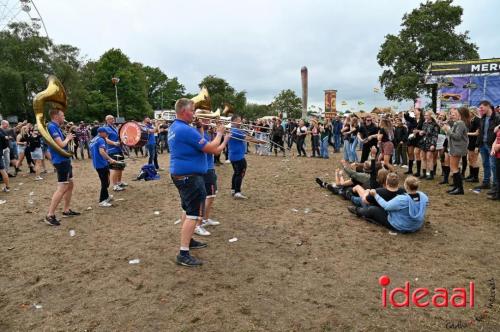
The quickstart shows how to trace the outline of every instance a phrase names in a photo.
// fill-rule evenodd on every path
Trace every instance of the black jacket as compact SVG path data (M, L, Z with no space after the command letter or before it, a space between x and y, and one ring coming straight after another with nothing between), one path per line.
M494 111L493 112L490 119L489 124L487 135L487 144L490 149L493 143L496 138L496 136L494 132L494 128L500 124L500 114L499 114ZM485 116L484 115L481 119L481 123L479 135L477 138L476 143L476 147L480 148L483 143L484 129L485 120Z
M400 127L395 127L394 132L394 141L395 145L400 144L398 143L402 142L406 143L408 139L408 129L404 126L398 126Z

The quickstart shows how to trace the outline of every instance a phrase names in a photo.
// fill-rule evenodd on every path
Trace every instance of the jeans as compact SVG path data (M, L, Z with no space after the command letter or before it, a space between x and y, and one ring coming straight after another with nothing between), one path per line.
M146 145L149 155L148 164L153 164L154 162L154 165L157 170L159 169L158 158L156 151L156 145L154 144L148 144Z
M311 138L312 149L312 153L313 157L317 155L316 154L319 156L321 156L320 149L320 136L318 135L313 135Z
M353 142L350 143L349 152L348 150L349 161L352 162L357 162L358 160L356 152L356 150L358 143L358 139L356 138L354 138Z
M234 172L232 178L232 184L231 189L234 190L234 193L240 193L243 180L246 171L247 165L245 158L242 159L238 161L231 161L232 166Z
M496 171L496 159L494 156L490 156L490 148L486 144L482 144L480 148L480 153L483 165L483 169L484 173L483 178L483 183L488 184L490 183L490 179L493 174L493 184L496 184L497 180Z
M395 163L398 164L403 165L407 165L407 147L406 143L403 142L398 144L395 151Z
M388 218L388 214L383 208L375 206L366 206L368 207L363 207L358 210L358 213L368 221L385 227L391 230L395 230L393 226L389 223Z
M329 154L328 149L329 146L328 137L326 137L322 139L320 145L320 153L321 157L325 158L329 158Z
M10 166L10 148L8 147L3 150L3 158L5 166L6 173L7 171L8 173Z
M109 198L108 188L110 184L109 174L110 176L109 167L107 166L105 167L96 169L97 173L98 173L101 184L99 202L103 202L105 200Z
M349 161L350 153L350 146L351 144L349 140L347 139L344 140L343 155L343 159L347 161Z
M303 152L304 157L305 155L306 157L306 152L304 148L304 146L305 136L298 136L296 146L297 144L297 149L299 157Z
M79 141L78 149L80 150L80 154L83 161L84 157L84 151L86 150L89 157L90 158L91 158L88 141Z
M341 135L339 134L335 134L333 135L334 143L334 150L335 152L339 152L340 151L341 143Z

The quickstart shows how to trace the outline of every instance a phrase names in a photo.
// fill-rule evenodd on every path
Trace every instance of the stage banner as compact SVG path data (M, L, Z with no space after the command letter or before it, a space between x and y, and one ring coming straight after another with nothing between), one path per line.
M325 94L325 112L337 112L336 107L336 94L337 90L324 90Z
M326 119L332 119L336 116L336 112L325 112L324 115Z

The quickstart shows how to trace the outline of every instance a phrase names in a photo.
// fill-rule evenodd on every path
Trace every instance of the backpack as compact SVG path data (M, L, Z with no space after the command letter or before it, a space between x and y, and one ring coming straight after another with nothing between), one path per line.
M146 164L141 167L141 169L139 175L137 176L137 180L141 180L143 179L146 181L156 180L160 179L160 175L158 174L156 169L154 165L152 164Z

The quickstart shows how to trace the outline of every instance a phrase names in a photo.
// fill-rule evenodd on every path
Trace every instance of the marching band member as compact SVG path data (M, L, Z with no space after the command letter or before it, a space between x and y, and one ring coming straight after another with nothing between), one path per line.
M248 198L241 193L241 188L247 167L247 163L245 157L247 142L252 142L258 144L267 143L260 140L257 140L245 134L245 132L240 129L242 120L240 116L235 114L231 118L232 127L231 132L231 138L228 144L229 148L229 159L233 167L233 171L231 191L232 196L236 199L246 199Z
M107 115L105 118L106 123L105 127L108 132L108 137L106 138L107 148L107 154L113 159L117 161L124 161L124 155L121 146L118 130L115 125L115 118L111 115ZM123 164L116 166L118 164L110 164L111 181L113 185L113 191L121 191L125 189L125 187L129 184L122 182Z
M194 110L193 103L190 99L182 98L175 103L176 117L169 130L168 141L171 150L170 165L170 171L172 180L179 192L182 206L184 212L181 218L182 224L180 244L180 251L176 258L176 263L183 266L192 267L202 265L201 261L190 255L190 249L199 249L207 247L207 244L192 239L197 221L202 219L205 205L206 193L203 175L207 173L207 160L205 153L216 154L225 129L222 125L218 125L216 137L210 143L193 127L189 125L193 120Z
M51 155L53 165L57 171L58 186L52 197L51 201L45 221L49 226L59 226L60 222L55 215L55 211L62 199L64 201L63 217L67 217L80 215L81 214L70 209L72 193L74 187L71 160L70 158L60 155L55 149L49 146L49 150ZM68 143L72 141L75 137L71 132L65 137L60 127L64 122L64 111L57 109L51 109L49 113L51 120L48 124L47 129L50 135L58 146L67 151L68 149Z
M205 207L202 221L199 220L195 229L195 234L202 236L209 236L210 232L205 229L206 226L215 226L220 224L221 222L210 219L211 210L217 193L217 176L215 171L214 158L214 154L206 153L207 163L207 172L204 176L205 188L207 194L205 202ZM210 123L210 119L201 119L200 133L201 132L207 142L213 141L211 135L208 131L208 126ZM226 146L228 141L227 139L223 139L222 143L218 146L215 154L220 154Z
M107 128L103 127L99 127L97 130L97 134L90 142L90 146L92 158L92 163L94 168L98 174L101 184L100 194L99 201L99 206L104 207L109 207L113 205L109 202L113 199L113 196L108 194L108 189L110 182L109 178L110 176L109 165L117 162L109 156L106 151L106 139L108 136L108 132Z

